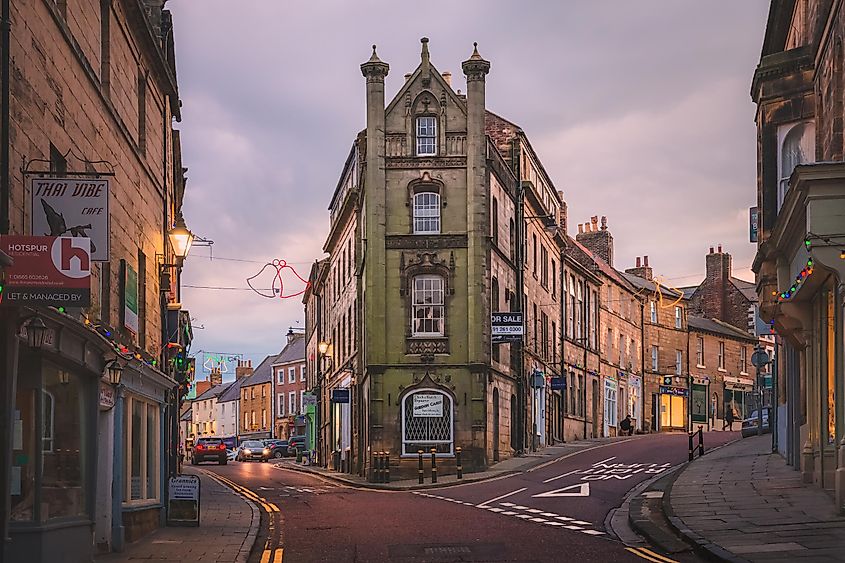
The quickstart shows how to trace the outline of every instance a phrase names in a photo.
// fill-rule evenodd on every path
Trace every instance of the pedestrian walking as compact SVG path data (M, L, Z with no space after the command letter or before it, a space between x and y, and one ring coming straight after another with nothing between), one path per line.
M735 409L729 405L725 410L725 420L723 426L723 431L728 428L733 431L732 427L735 419Z

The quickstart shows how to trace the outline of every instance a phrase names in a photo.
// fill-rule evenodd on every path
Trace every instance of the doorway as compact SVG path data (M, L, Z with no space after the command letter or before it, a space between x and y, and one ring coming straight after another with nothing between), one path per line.
M660 394L660 423L661 429L680 428L686 428L686 418L684 406L685 400L683 396L672 395L668 394Z
M599 403L600 405L598 383L594 378L592 381L592 428L591 435L594 439L598 437L599 419Z
M498 389L494 388L493 393L493 462L498 462L500 455L499 447L500 437L500 425L499 402L499 396Z

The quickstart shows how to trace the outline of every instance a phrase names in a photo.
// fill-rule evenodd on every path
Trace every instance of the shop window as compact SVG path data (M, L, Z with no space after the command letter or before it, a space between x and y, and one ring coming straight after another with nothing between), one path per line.
M453 402L451 396L434 389L420 389L406 395L402 401L403 455L417 455L418 449L428 453L432 449L436 449L437 453L443 455L451 455L453 451L454 432L453 425Z
M157 500L159 496L159 405L131 395L126 398L126 421L124 435L127 456L126 473L126 490L125 497L129 503L141 501ZM207 429L207 422L203 425Z

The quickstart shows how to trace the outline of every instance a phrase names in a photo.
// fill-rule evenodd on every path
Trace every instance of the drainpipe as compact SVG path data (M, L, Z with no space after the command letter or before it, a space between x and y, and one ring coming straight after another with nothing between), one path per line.
M516 181L516 208L515 212L516 244L516 291L514 312L523 312L523 331L524 333L525 321L523 308L524 290L524 250L525 240L524 217L524 195L521 182L520 161L520 154L517 136L512 141L512 166ZM516 449L517 456L525 452L525 387L524 374L525 370L523 349L525 334L516 344L516 359L517 371L516 375L518 412L516 418L516 430L517 434Z
M566 234L564 231L564 249L561 250L559 257L559 275L560 279L558 288L560 292L560 319L559 323L561 336L560 340L561 344L560 349L561 354L559 371L565 385L561 391L562 403L560 411L560 416L562 421L561 428L561 443L566 443L565 435L566 425L566 418L565 414L567 405L568 391L566 384L568 380L565 368L565 347L566 339L564 338L566 317L565 316L565 307L566 295L564 291L565 277L566 279L564 266L565 254Z
M10 0L2 0L2 7L0 11L0 50L2 50L2 61L0 61L0 118L0 234L9 234L10 230L10 181L9 170L10 148L10 51L10 35L11 31L10 10Z

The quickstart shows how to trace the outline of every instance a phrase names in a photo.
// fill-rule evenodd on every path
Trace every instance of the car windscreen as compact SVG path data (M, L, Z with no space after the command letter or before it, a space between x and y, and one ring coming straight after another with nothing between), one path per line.
M243 447L246 448L257 448L259 449L264 447L264 446L261 442L253 441L248 441L243 443Z
M199 444L208 445L218 445L222 444L222 440L218 439L199 439L197 443Z

